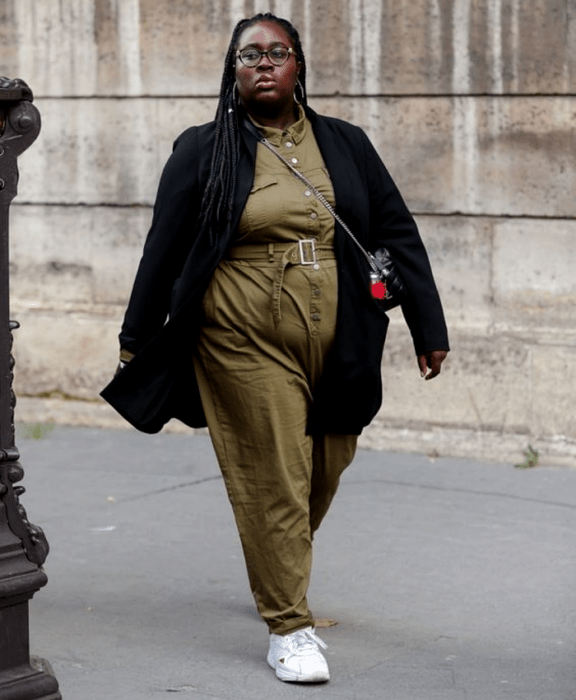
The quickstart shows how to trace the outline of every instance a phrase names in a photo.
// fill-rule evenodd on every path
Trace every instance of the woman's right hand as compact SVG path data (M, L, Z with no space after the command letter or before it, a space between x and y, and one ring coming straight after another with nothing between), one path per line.
M441 373L441 366L447 355L447 350L436 350L418 356L418 365L420 370L421 376L427 380L433 379ZM431 371L427 374L428 368Z
M136 354L124 349L120 349L120 356L119 363L117 367L115 373L115 377L134 357Z

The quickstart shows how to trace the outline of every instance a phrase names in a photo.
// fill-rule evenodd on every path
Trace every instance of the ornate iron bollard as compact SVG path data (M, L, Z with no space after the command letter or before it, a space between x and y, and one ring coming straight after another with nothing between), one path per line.
M12 331L19 325L9 319L9 267L8 232L9 206L17 191L18 174L17 159L38 137L41 122L39 112L32 104L32 92L24 82L0 77L0 699L5 700L61 700L56 679L48 672L48 664L38 659L31 660L29 650L28 602L39 589L47 583L47 577L41 567L47 557L49 546L42 530L29 522L19 498L26 489L17 483L23 479L24 472L19 462L19 453L15 446L14 417L15 398L12 387L14 361L11 355Z

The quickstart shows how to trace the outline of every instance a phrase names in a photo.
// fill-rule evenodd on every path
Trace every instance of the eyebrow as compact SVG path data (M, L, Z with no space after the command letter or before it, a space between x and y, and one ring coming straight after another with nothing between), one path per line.
M259 48L266 46L266 45L260 42L251 42L240 48L237 50L243 50L250 47ZM279 42L273 42L268 46L271 48L280 47L288 49L293 47L286 46L283 42L277 41Z

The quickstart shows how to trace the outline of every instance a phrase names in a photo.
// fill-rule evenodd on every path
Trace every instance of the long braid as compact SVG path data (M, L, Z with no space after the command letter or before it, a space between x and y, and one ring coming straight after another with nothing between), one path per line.
M303 105L307 104L306 83L306 65L299 34L289 21L278 17L270 13L260 13L249 19L242 19L234 29L226 56L215 120L216 127L209 178L203 196L198 223L198 233L208 232L211 245L215 243L221 232L229 233L236 189L239 142L239 132L237 106L234 94L236 53L240 36L244 30L261 21L273 21L285 30L294 43L296 58L302 66L299 75L300 91L299 100Z

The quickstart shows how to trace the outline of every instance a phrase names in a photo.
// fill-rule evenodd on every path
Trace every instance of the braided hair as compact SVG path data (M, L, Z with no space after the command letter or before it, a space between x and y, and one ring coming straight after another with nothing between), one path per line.
M228 234L230 230L234 198L236 192L239 139L238 115L234 87L236 83L235 68L239 38L244 31L255 24L264 21L274 22L284 29L293 42L296 59L301 65L297 98L303 105L307 104L306 85L306 64L299 34L291 23L270 13L260 13L249 19L242 19L235 27L226 56L224 69L215 120L216 126L210 173L201 204L198 228L198 233L207 233L212 244L217 240L220 231L224 230Z

